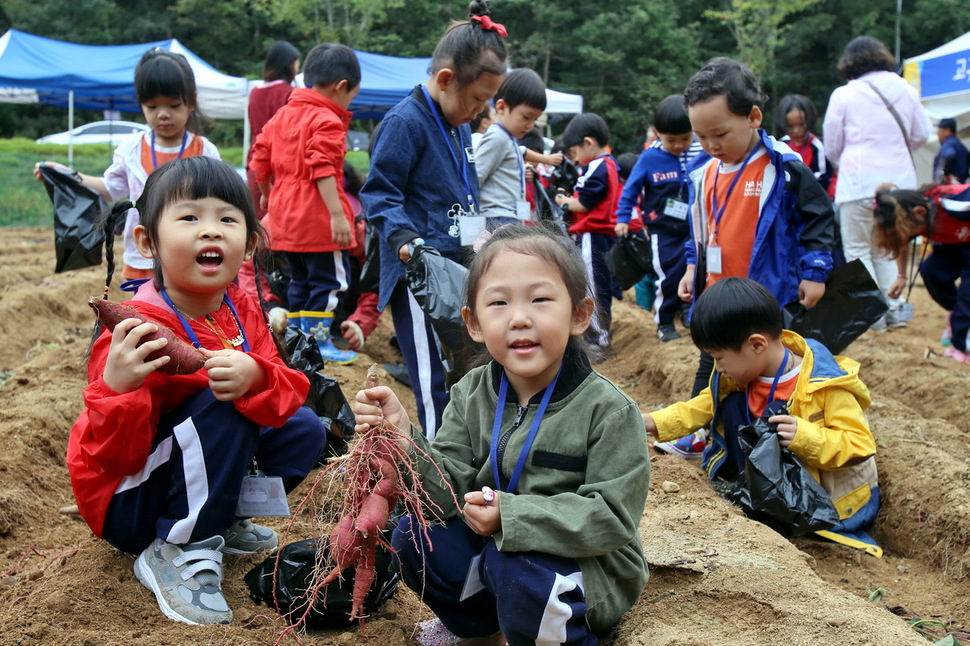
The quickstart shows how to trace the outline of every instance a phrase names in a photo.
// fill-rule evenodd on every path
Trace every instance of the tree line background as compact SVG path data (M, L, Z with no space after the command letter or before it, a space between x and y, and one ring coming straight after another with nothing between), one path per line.
M600 113L611 127L614 151L633 150L651 122L653 106L665 96L682 91L691 74L711 56L728 55L746 62L757 72L769 97L764 125L772 132L775 101L787 93L803 93L815 102L822 116L831 91L843 82L834 69L844 45L855 35L872 34L893 51L897 0L551 0L491 0L492 17L508 27L512 66L534 68L553 89L584 95L584 110ZM276 39L287 39L305 53L318 42L340 42L363 51L406 57L429 56L449 21L465 19L467 4L461 0L77 0L0 0L0 33L11 27L41 36L89 44L123 44L177 38L221 72L258 79L267 47ZM918 55L970 30L970 4L954 0L903 0L900 58ZM59 108L0 104L0 137L36 137L65 129L65 111ZM219 145L240 145L242 121L212 122L205 133ZM99 112L79 112L75 124L102 118ZM374 124L361 121L355 128L370 129Z

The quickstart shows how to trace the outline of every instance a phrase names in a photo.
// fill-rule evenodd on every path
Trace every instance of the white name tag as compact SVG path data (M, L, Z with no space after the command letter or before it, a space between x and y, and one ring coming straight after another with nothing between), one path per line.
M914 304L906 302L902 304L899 313L899 320L904 321L912 321L914 313Z
M706 249L707 272L713 274L722 274L722 263L721 248L717 246L708 246Z
M486 218L481 216L473 216L465 215L459 218L460 236L460 241L462 246L472 246L485 230L486 222Z
M666 201L666 205L664 211L665 215L681 220L686 220L688 213L688 203L671 198Z
M528 201L518 200L516 203L516 218L521 221L527 221L531 219L531 206Z
M464 150L466 157L467 163L471 164L475 163L476 158L475 155L474 148L470 146L464 148Z
M290 511L281 477L247 475L243 480L235 514L238 517L289 517Z

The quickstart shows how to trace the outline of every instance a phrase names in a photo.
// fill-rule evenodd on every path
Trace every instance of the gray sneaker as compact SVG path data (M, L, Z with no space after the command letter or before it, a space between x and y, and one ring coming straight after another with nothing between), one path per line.
M223 539L219 535L206 540L182 545L168 543L158 538L138 556L134 565L134 572L139 581L155 594L159 606L163 613L171 619L193 625L228 624L232 619L232 613L221 591Z
M660 324L657 331L658 339L664 343L677 339L682 338L681 334L677 330L674 324Z
M230 554L248 554L266 551L272 551L277 549L279 542L278 536L274 530L255 524L248 518L237 518L235 522L223 535L225 543L222 552Z

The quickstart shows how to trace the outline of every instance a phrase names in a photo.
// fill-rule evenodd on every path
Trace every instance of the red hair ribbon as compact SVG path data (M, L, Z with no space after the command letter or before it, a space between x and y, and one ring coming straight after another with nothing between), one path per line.
M495 31L500 37L507 37L508 34L506 28L502 24L495 22L487 15L476 15L471 17L471 21L476 21L480 23L483 30Z

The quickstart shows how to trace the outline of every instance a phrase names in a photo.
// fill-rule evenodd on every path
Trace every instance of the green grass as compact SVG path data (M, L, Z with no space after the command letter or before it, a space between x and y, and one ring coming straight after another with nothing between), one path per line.
M67 164L67 147L50 144L37 144L30 140L22 138L0 139L0 215L0 227L19 226L46 226L53 223L53 212L51 203L43 183L36 181L32 173L34 164L39 161L54 161ZM113 146L96 144L75 146L73 167L80 172L100 176L112 162ZM360 171L366 174L369 167L369 160L365 151L350 151L346 158ZM242 147L225 147L220 149L221 158L236 166L242 166Z
M0 226L32 226L53 224L53 212L51 203L43 184L35 179L32 173L35 163L39 161L54 161L67 164L67 147L50 144L39 145L28 139L17 138L0 140L0 205ZM106 145L74 146L74 168L83 173L99 175L111 164L113 149Z

